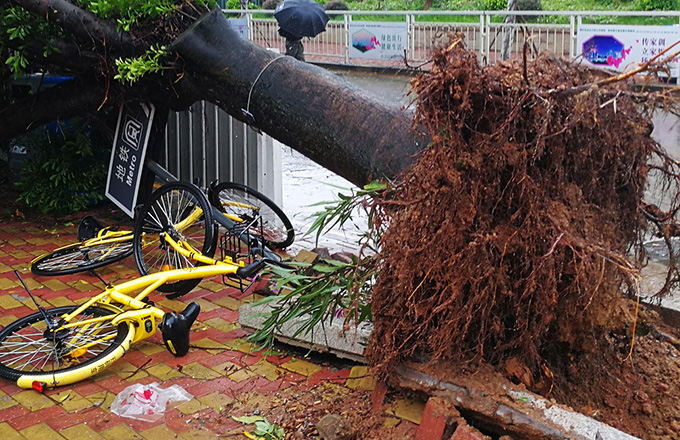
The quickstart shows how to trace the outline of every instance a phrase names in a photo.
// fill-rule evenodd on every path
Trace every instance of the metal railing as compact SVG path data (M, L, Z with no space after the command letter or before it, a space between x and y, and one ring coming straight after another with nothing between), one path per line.
M464 35L467 47L478 52L482 62L491 64L499 60L505 32L515 33L510 57L521 56L526 39L530 37L531 56L547 50L561 57L570 58L577 56L576 41L578 28L583 22L604 17L641 17L674 18L680 23L680 11L443 11L326 11L331 18L325 31L316 37L304 39L305 55L309 61L330 62L352 65L371 65L404 66L404 60L411 66L427 62L431 51L450 33L460 33ZM409 40L404 58L397 61L354 59L349 56L350 39L349 28L354 19L363 16L379 16L394 17L394 21L406 22ZM284 52L284 39L278 35L278 25L273 16L273 10L225 10L226 14L238 14L247 18L250 30L249 38L260 46ZM560 24L525 22L511 23L501 23L506 14L521 17L557 17L569 22ZM437 21L443 17L448 21Z

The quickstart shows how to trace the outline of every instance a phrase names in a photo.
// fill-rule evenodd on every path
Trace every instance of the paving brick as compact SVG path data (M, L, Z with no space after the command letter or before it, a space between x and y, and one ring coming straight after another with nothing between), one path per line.
M47 301L54 307L68 306L75 305L76 303L70 299L66 297L59 296L59 297L52 298Z
M234 402L233 398L220 392L213 392L213 393L203 396L198 397L198 400L205 405L219 412L223 410L223 409Z
M43 282L43 285L51 290L56 291L60 291L71 288L70 287L70 286L62 281L57 279L50 279Z
M17 319L17 317L13 315L7 315L5 316L1 316L0 319L0 327L4 327L13 322Z
M4 440L25 440L25 437L23 436L16 430L7 423L3 422L4 423L0 423L0 437Z
M23 304L10 296L11 295L4 295L0 297L0 308L7 310L22 306ZM0 279L0 291L8 288L2 286L2 281L3 279Z
M144 341L138 344L135 344L134 348L139 351L148 356L151 356L158 353L166 350L164 345L151 342L147 341Z
M108 440L141 440L143 437L139 434L138 434L126 425L120 424L106 429L99 432L102 437Z
M181 434L181 438L185 440L205 440L218 439L222 437L218 434L206 429L192 429L188 431Z
M0 420L3 421L8 422L17 417L23 416L24 415L30 413L30 411L24 407L20 405L17 405L1 410L0 411Z
M331 381L340 384L344 384L349 376L351 371L350 369L332 370L327 369L323 369L309 377L308 382L311 385L316 385L320 383L327 382Z
M197 399L193 399L187 402L183 402L176 405L176 409L186 415L190 415L209 407L208 405L204 403Z
M92 429L92 428L85 424L78 425L63 429L59 433L64 437L69 440L96 440L104 438Z
M219 365L229 362L233 363L240 364L240 360L246 355L242 352L231 350L227 350L212 356L208 358L201 360L201 364L210 368L214 368ZM214 371L222 372L218 368Z
M0 410L2 410L18 405L18 402L15 400L9 395L1 391L2 395L1 397L0 395Z
M50 407L38 410L34 410L29 413L12 419L7 422L18 431L50 419L63 416L66 412L64 409L58 406Z
M12 397L24 407L31 411L35 411L49 407L55 404L50 398L33 390L28 390L17 394Z
M213 370L198 363L194 362L183 366L182 373L200 381L204 381L208 380L215 379L222 376L222 375Z
M424 409L420 423L417 431L415 440L441 440L448 425L454 422L460 415L454 406L450 402L445 399L433 397L428 399Z
M238 323L228 321L223 319L219 317L214 318L202 321L205 324L224 333L232 331L240 327Z
M200 382L186 389L191 394L195 397L199 398L212 393L217 390L222 393L230 394L230 390L234 388L237 384L236 382L226 377L219 377L219 378L204 382Z
M232 310L237 311L239 307L246 303L244 301L233 298L229 296L225 296L214 300L213 303L218 306Z
M225 290L225 286L221 283L216 282L211 280L204 280L200 283L199 287L203 289L205 289L211 292L220 292L224 290Z
M280 367L292 372L308 377L322 370L322 367L307 361L298 359L291 359L291 360L280 365Z
M147 440L166 440L175 438L175 433L166 426L160 425L140 432L142 437Z
M144 370L140 369L136 366L126 361L118 361L106 370L109 372L114 373L122 379L130 381L137 381L143 378L149 376Z
M385 412L388 414L393 415L402 419L407 420L415 424L420 424L425 406L424 402L408 399L397 399L389 405Z
M372 406L371 411L372 414L378 414L383 412L383 404L388 391L387 385L382 381L376 381L374 389L372 390L371 399Z
M351 369L349 378L346 382L346 386L352 389L360 389L368 391L372 391L375 387L375 378L370 372L369 368L365 366L356 366Z
M64 415L47 420L46 421L52 428L58 431L69 427L88 422L104 417L107 413L100 408L92 407L77 412L64 414Z
M172 300L166 298L156 303L156 306L165 310L170 310L176 312L180 312L184 310L187 306L184 302L177 300Z
M110 412L111 405L115 399L116 395L108 391L103 391L89 395L85 398L88 402L91 407L96 407L100 408L106 412Z
M231 373L227 371L227 377L235 382L242 382L252 378L258 377L257 373L253 372L249 367L241 367Z
M260 360L260 361L248 367L253 372L269 380L275 380L284 375L284 371L282 371L279 367L264 360Z
M92 406L92 403L87 399L81 396L73 390L68 390L68 389L58 393L48 396L55 401L55 403L65 410L67 412L73 412L81 410Z
M238 310L232 310L224 308L218 308L207 312L202 312L202 319L208 320L216 317L221 318L230 322L238 322Z
M43 440L64 439L64 437L59 434L53 429L45 423L40 423L27 428L26 428L21 431L21 435L27 439L34 440Z
M146 368L147 373L155 377L163 382L184 376L178 369L170 367L166 364L158 364Z
M217 354L227 349L225 345L215 341L207 337L203 337L197 340L192 340L191 346L199 349L208 351L212 355ZM201 331L200 336L204 336L207 334ZM214 331L214 329L210 329Z
M85 397L105 390L99 385L90 379L85 381L84 381L71 386L71 389L80 395Z

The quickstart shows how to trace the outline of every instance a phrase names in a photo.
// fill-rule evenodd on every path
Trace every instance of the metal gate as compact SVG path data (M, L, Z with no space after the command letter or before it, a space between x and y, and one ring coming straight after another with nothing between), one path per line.
M159 161L162 166L181 180L192 182L204 188L213 180L238 182L252 187L265 194L277 203L281 204L281 151L280 144L268 135L260 134L245 124L231 117L223 110L211 103L203 101L193 104L188 110L170 113L166 128L164 157Z

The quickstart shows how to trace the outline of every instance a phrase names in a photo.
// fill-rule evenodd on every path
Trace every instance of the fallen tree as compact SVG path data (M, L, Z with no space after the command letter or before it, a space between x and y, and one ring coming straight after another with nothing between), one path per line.
M410 130L411 113L394 104L383 102L321 68L272 53L240 37L219 10L210 11L200 3L181 2L175 5L164 15L138 23L128 31L120 31L115 23L116 15L104 19L87 10L88 1L81 8L65 0L12 0L13 9L30 15L26 22L43 26L32 34L30 26L25 37L10 38L5 34L2 39L5 57L9 60L11 49L20 49L29 66L72 75L75 79L21 100L10 102L0 110L4 122L0 127L0 140L11 138L39 124L81 115L102 119L111 126L109 117L123 100L144 100L164 104L178 111L201 99L213 102L235 117L256 127L358 185L379 177L393 176L412 162L414 155L425 146ZM120 73L117 62L143 59L152 49L164 47L161 65L142 76L133 84L114 80Z
M431 71L421 74L412 84L419 97L415 124L426 126L433 143L395 182L393 189L376 202L389 224L382 237L372 301L374 326L368 359L389 384L395 377L395 371L407 362L427 364L438 378L490 363L516 382L545 395L554 392L571 402L566 383L588 383L588 402L594 407L602 406L612 391L611 370L627 375L624 361L632 360L638 329L655 325L651 314L639 315L639 270L646 259L644 241L656 232L669 242L680 205L680 166L652 137L651 113L659 106L677 114L678 100L675 90L639 91L632 82L633 75L655 72L674 56L670 50L628 74L616 75L591 70L546 54L535 60L501 62L493 66L480 66L477 56L457 41L435 54ZM668 279L659 296L679 282L677 260L671 251ZM644 200L654 186L664 210ZM653 423L671 423L661 410ZM658 397L672 407L674 397Z

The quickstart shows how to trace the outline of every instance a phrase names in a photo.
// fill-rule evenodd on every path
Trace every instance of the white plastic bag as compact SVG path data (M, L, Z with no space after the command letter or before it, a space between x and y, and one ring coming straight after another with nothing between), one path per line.
M112 404L111 410L114 414L125 417L146 421L155 421L159 419L163 416L168 402L175 401L189 401L194 397L176 384L172 386L164 389L159 387L157 382L147 385L137 384L129 386L119 393Z

